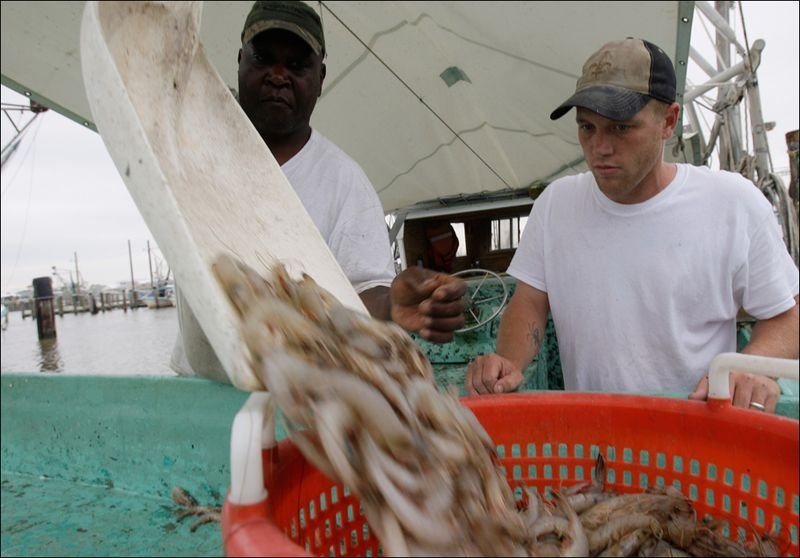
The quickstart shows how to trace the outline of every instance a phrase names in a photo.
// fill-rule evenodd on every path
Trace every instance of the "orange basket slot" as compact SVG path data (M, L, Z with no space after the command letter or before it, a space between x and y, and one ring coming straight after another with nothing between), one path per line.
M522 496L521 484L543 492L590 479L598 452L604 454L608 471L606 486L620 492L640 492L650 484L674 485L690 498L699 517L710 516L725 523L724 533L733 540L750 540L754 529L760 533L775 533L782 553L798 556L798 483L800 431L796 420L732 407L729 402L720 404L650 396L589 393L545 392L462 398L462 403L472 410L494 441L508 479L518 498ZM330 556L379 555L380 543L362 516L357 498L344 487L330 480L311 465L288 439L262 453L264 486L270 491L268 499L251 505L236 505L226 498L222 518L225 556L318 555Z

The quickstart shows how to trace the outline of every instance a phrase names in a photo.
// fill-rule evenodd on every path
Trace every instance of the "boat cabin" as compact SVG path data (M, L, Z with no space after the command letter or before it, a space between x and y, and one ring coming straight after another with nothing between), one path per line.
M476 357L493 351L502 313L513 293L517 281L506 273L517 248L535 200L547 185L542 183L527 188L474 195L463 195L421 203L396 214L392 229L399 268L403 269L414 265L457 275L465 280L468 288L465 326L457 332L453 341L446 344L435 344L413 335L431 362L439 385L451 386L465 394L464 377L467 366ZM548 320L543 348L526 372L525 389L564 389L553 320Z
M535 199L544 187L534 187L513 191L445 199L418 205L399 218L403 220L396 238L397 250L401 269L414 265L450 273L462 272L472 269L483 269L500 274L505 273L515 252Z

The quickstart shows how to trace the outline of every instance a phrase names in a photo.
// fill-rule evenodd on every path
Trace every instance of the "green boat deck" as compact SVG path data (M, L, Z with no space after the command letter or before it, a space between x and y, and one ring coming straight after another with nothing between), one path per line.
M222 542L218 523L200 525L195 532L189 531L193 516L177 522L178 506L170 499L170 489L177 485L186 489L202 504L221 504L229 482L229 439L232 420L248 395L230 386L199 379L150 377L130 378L111 377L45 376L38 374L2 374L2 556L222 556Z
M149 377L135 378L68 376L44 376L40 374L2 374L2 556L222 556L222 542L218 523L204 524L191 533L192 517L177 522L178 507L169 496L172 486L184 487L202 504L220 504L229 484L229 434L234 417L248 395L228 385L198 379ZM781 398L779 414L798 418L797 394Z

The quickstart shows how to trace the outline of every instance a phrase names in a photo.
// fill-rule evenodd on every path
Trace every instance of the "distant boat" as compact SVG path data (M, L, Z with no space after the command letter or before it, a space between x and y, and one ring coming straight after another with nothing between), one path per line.
M151 293L143 299L143 300L147 307L153 309L161 308L170 307L174 306L172 299L168 297L154 297Z
M158 288L157 297L152 290L143 294L139 299L149 308L154 309L171 307L175 306L175 288L171 285Z

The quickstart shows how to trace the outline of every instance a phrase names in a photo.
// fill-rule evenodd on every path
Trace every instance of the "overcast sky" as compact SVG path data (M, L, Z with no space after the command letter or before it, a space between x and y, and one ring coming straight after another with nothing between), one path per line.
M51 275L53 265L68 282L70 272L75 273L74 253L77 253L79 271L86 281L114 286L131 278L128 251L128 240L132 249L135 280L150 281L146 246L149 239L155 256L163 261L149 232L98 135L50 110L34 123L18 151L2 171L2 268L0 286L4 294L28 287L34 277ZM758 73L765 121L776 121L776 128L767 134L776 171L788 170L785 133L798 128L798 66L798 2L751 2L743 3L750 43L760 37L767 43ZM695 18L693 42L713 61L704 30ZM27 99L2 86L2 103L26 103ZM7 144L14 132L7 118L2 116L2 147ZM706 79L690 65L689 78L695 83Z

